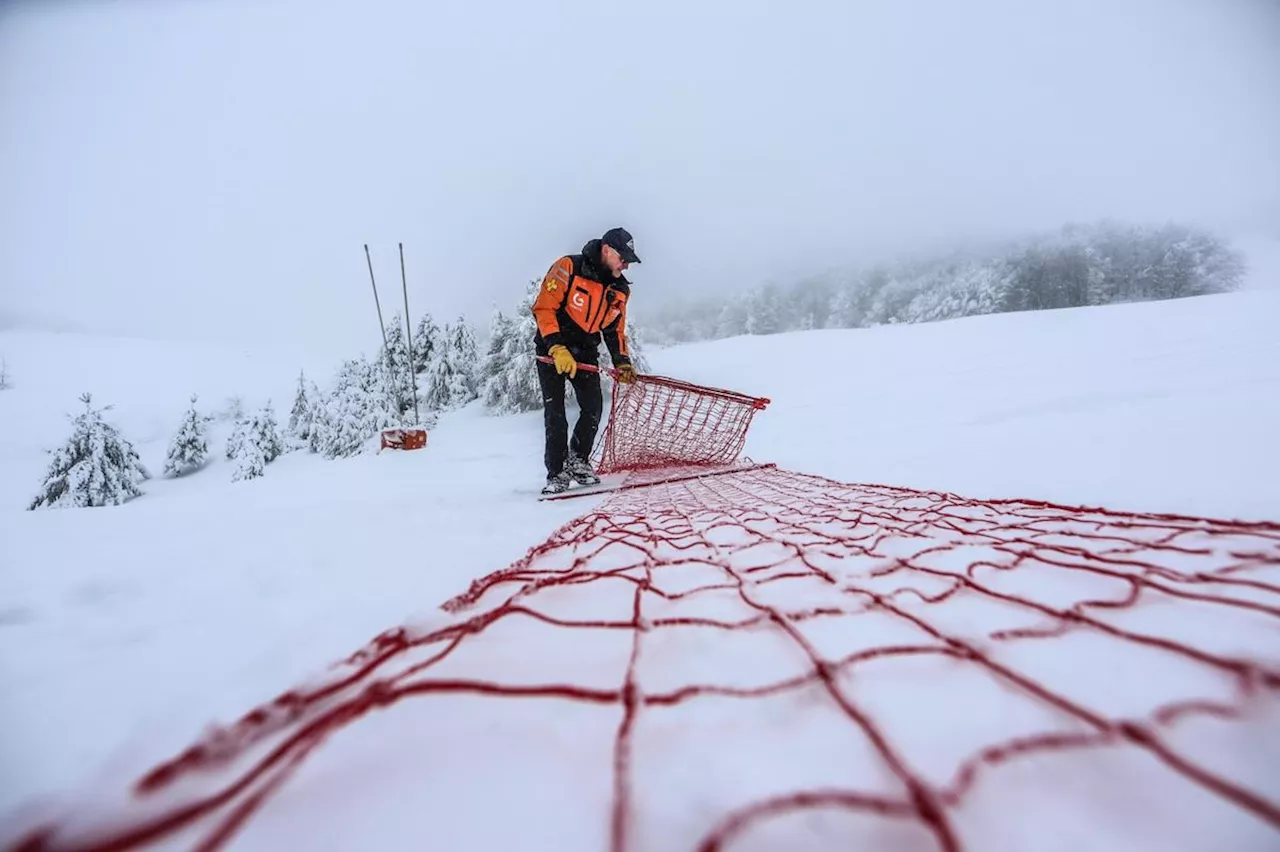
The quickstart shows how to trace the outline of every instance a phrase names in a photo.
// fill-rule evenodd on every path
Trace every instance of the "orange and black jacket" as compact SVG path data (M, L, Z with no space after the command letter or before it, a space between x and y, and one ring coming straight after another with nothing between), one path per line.
M601 240L595 239L585 244L581 254L563 256L552 265L544 278L532 307L537 326L536 345L541 354L558 344L565 345L576 357L589 363L595 363L599 339L603 336L614 366L630 363L626 326L626 307L630 292L630 284L624 276L613 278L600 260Z

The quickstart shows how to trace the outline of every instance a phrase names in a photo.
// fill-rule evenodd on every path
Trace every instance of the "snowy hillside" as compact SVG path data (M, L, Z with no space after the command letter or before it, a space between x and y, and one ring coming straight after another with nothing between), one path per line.
M388 626L442 620L437 606L476 579L517 559L600 498L539 504L532 498L541 482L541 414L488 417L478 405L443 416L422 453L384 453L333 462L298 452L275 461L263 479L233 484L221 458L186 478L145 482L142 497L116 508L24 512L40 481L45 450L61 442L79 393L91 390L159 474L166 445L193 391L212 409L237 392L252 406L271 396L283 416L299 369L326 378L338 360L289 352L244 353L135 341L3 331L0 346L15 387L0 392L0 717L0 815L52 792L143 768L180 750L208 723L228 720L348 654ZM952 491L977 497L1022 497L1137 511L1162 511L1280 521L1280 290L1155 303L983 317L926 325L744 337L650 352L653 372L771 398L772 404L757 417L744 453L754 459L839 480Z
M1280 518L1280 292L1272 289L1154 303L977 317L922 325L792 333L681 346L655 358L655 371L771 397L776 404L754 425L747 451L751 456L838 478L993 496L1031 496L1060 502L1247 518Z
M200 412L219 418L213 426L218 450L231 425L225 414L231 397L240 396L246 411L271 401L278 418L287 417L299 372L304 370L310 379L327 379L340 362L336 356L290 347L249 347L81 334L0 330L0 357L5 358L12 388L0 393L3 439L0 445L0 507L22 508L35 494L48 461L44 453L61 444L69 433L69 416L83 408L78 399L83 392L92 393L94 405L112 405L109 417L137 447L147 467L159 479L167 445L194 393ZM164 482L153 481L147 489L164 489Z

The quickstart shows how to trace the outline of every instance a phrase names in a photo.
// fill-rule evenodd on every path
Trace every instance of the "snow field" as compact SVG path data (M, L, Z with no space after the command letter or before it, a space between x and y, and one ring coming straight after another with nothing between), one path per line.
M309 679L389 625L419 621L429 630L458 621L435 606L604 498L541 504L515 492L541 481L539 414L489 419L474 408L445 416L424 451L331 462L291 453L252 483L230 483L216 466L179 480L146 482L144 497L116 509L0 514L6 548L1 627L4 716L20 735L3 738L2 806L109 776L117 785L181 750L209 721L229 722L281 689ZM744 450L753 458L840 479L1130 509L1280 519L1280 468L1273 437L1280 429L1280 342L1274 339L1277 295L1249 293L1160 304L973 319L921 327L802 333L685 346L652 354L655 372L769 397ZM428 833L453 849L543 841L558 848L602 848L610 838L619 707L554 699L440 695L402 700L333 734L250 822L239 849L291 842L343 849ZM868 743L819 686L808 684L757 699L714 695L641 709L633 719L630 848L689 847L738 808L765 797L835 785L900 796ZM1109 747L1012 760L980 776L954 819L971 848L1218 848L1226 835L1248 849L1274 833L1137 750ZM838 682L882 724L928 783L942 785L975 748L1049 723L1043 703L1016 697L967 665L925 654L860 662ZM1093 632L999 643L998 661L1025 670L1101 715L1146 714L1170 699L1234 700L1229 678ZM430 676L619 688L634 630L592 631L591 642L527 616L510 616L459 646ZM795 643L768 631L671 626L643 634L635 677L647 696L702 682L741 690L801 674ZM1143 604L1114 616L1128 628L1166 634L1206 652L1276 661L1274 620L1149 593ZM1192 716L1172 727L1169 742L1223 776L1279 797L1267 768L1278 758L1276 707L1259 698L1247 726ZM920 598L945 592L945 578L927 575L869 577L866 572L921 551L908 540L857 566L857 582L950 632L1042 630L1053 623L961 594L931 607ZM936 849L921 824L829 806L804 815L784 810L737 833L731 848L765 848L780 837L821 848L832 836ZM1126 584L1041 564L1036 571L978 572L993 589L1061 608L1087 597L1124 597ZM881 612L811 617L797 628L826 657L925 638ZM537 593L537 604L567 618L629 620L636 585L618 578ZM154 472L190 391L161 406L145 373L118 387L121 420L159 424L139 446ZM644 618L746 618L728 589L673 599L644 595ZM759 605L800 608L831 603L830 590L802 577L758 582L752 592ZM704 538L731 554L740 575L783 558L775 542L743 543ZM4 419L19 445L52 406L25 386L14 388L24 419ZM716 572L679 559L663 567L660 584L670 594L697 588ZM954 572L991 555L990 543L921 557L928 567ZM851 567L812 544L828 527L784 530L825 571ZM592 568L636 573L642 550L615 545ZM25 501L40 469L14 451L35 478L3 488ZM287 398L297 368L274 370L264 358ZM493 812L511 815L520 837L507 835ZM565 569L575 558L561 553L540 570ZM1053 531L1079 547L1078 527Z
M566 526L510 568L483 579L445 607L456 619L386 634L329 674L211 739L179 764L147 808L182 808L246 778L265 778L247 790L279 789L264 805L241 794L184 842L207 838L244 803L250 816L236 835L238 849L273 848L287 842L366 844L444 831L457 844L550 841L565 849L758 848L888 843L903 849L964 848L1252 848L1272 835L1265 804L1280 791L1268 769L1275 752L1264 745L1275 722L1280 671L1265 662L1280 612L1280 526L1215 524L1014 504L989 505L924 493L854 488L770 468L625 492ZM1178 633L1187 617L1215 616L1232 641L1205 650ZM939 817L914 809L913 788L937 804ZM1262 817L1239 804L1238 797L1262 802ZM486 810L521 817L508 822L484 818ZM1205 772L1218 774L1226 793L1204 782ZM502 783L484 782L501 765ZM1144 733L1132 741L1121 722Z

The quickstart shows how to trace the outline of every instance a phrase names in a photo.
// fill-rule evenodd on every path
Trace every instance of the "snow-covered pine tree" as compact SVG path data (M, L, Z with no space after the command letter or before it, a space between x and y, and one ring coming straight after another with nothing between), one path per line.
M513 331L513 322L495 304L491 317L489 339L485 356L481 365L479 378L481 395L487 408L496 410L507 393L506 361L508 340Z
M835 291L828 276L822 275L801 280L790 288L782 297L783 305L791 307L790 314L785 323L785 328L806 330L827 328L830 320Z
M828 328L857 328L860 317L856 300L857 296L856 292L857 282L853 280L846 280L839 285L832 302L831 312Z
M244 440L247 427L247 420L243 415L235 420L224 446L224 455L227 460L234 460L239 452L240 447Z
M226 451L227 458L237 463L232 475L232 481L241 481L262 476L266 465L278 458L284 452L284 444L279 433L272 406L269 400L264 406L251 414L238 419L227 442Z
M422 383L422 401L429 410L436 411L446 410L450 407L451 379L451 360L447 357L448 343L447 339L442 339L436 348L433 357L421 379Z
M454 363L451 373L450 404L454 407L465 405L476 399L479 395L477 376L480 365L479 351L473 327L460 315L456 323L450 326L450 344L448 354Z
M284 431L283 440L286 452L309 447L319 401L319 394L313 382L308 385L304 374L300 372L296 394Z
M476 399L478 395L476 376L479 365L479 355L474 333L464 317L459 316L458 322L446 325L423 378L422 399L428 410L441 411L460 407Z
M233 461L239 456L248 437L249 419L243 415L235 421L226 441L224 449L224 455L227 460Z
M133 446L117 429L103 419L102 414L109 406L99 409L92 407L91 394L85 393L80 398L86 409L74 418L72 434L65 445L54 452L40 492L28 506L29 510L45 507L94 507L120 504L141 494L139 484L150 477Z
M7 371L7 361L3 359L0 359L0 390L4 390L8 389L12 386L10 382L9 375Z
M771 283L755 288L749 296L749 306L745 326L746 333L752 335L764 335L777 333L784 330L782 319L782 299L777 285Z
M530 279L513 318L508 320L500 351L494 352L491 344L489 361L496 375L485 383L485 405L491 412L502 414L538 410L542 404L542 394L537 375L534 347L536 323L531 310L542 282L541 277Z
M413 385L411 384L409 372L409 352L403 327L403 318L398 314L393 314L386 332L387 337L385 350L381 350L375 362L376 368L383 373L378 379L398 406L398 410L401 414L410 416L414 409Z
M263 451L258 445L247 433L246 427L246 434L243 435L234 460L235 466L231 478L233 482L243 481L264 476L266 461Z
M330 399L312 382L310 386L309 401L311 416L311 423L306 446L311 453L321 453L332 432L332 420L329 411Z
M747 324L749 313L747 303L740 299L732 299L724 305L716 321L714 331L714 337L721 338L735 337L747 333Z
M178 476L203 464L208 454L208 446L206 428L206 418L200 415L195 408L197 396L193 394L191 398L191 404L169 446L163 473L168 476Z
M378 357L369 364L368 383L367 387L370 394L385 411L389 413L390 420L387 426L382 428L407 426L414 415L414 408L412 391L408 376L397 374L388 368L386 359L379 353Z
M392 365L398 369L399 374L407 375L409 355L404 326L404 318L398 313L393 313L390 318L386 330L386 344L391 356Z
M364 449L368 440L385 429L403 425L394 404L386 393L383 381L379 378L380 372L374 364L360 358L347 360L339 371L334 387L327 399L319 451L328 458L332 459L354 455Z
M441 330L430 314L423 314L414 332L413 347L414 371L420 375L428 370L441 344Z
M233 423L245 416L243 397L239 394L233 394L225 400L223 409L218 416L222 421L229 421Z
M269 401L250 418L250 426L253 443L261 450L265 463L269 464L281 455L285 451L284 443L280 434L272 403Z
M380 433L383 429L406 426L406 420L397 409L394 398L386 384L386 372L375 369L374 363L368 363L363 371L361 388L366 399L363 430L365 440Z

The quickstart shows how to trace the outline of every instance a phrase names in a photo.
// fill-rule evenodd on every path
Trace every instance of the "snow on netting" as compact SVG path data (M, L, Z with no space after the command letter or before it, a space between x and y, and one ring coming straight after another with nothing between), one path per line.
M656 375L639 375L633 384L615 384L609 418L593 458L598 473L602 475L625 471L636 471L682 465L723 465L735 462L744 445L755 412L765 408L770 400Z
M121 849L162 837L182 848L378 848L625 850L887 849L901 850L1154 849L1265 849L1280 841L1280 525L1115 512L849 484L763 467L619 492L507 568L480 580L445 607L453 621L434 628L389 630L317 682L285 694L146 774L115 813L69 807L66 819L34 835L22 849Z

